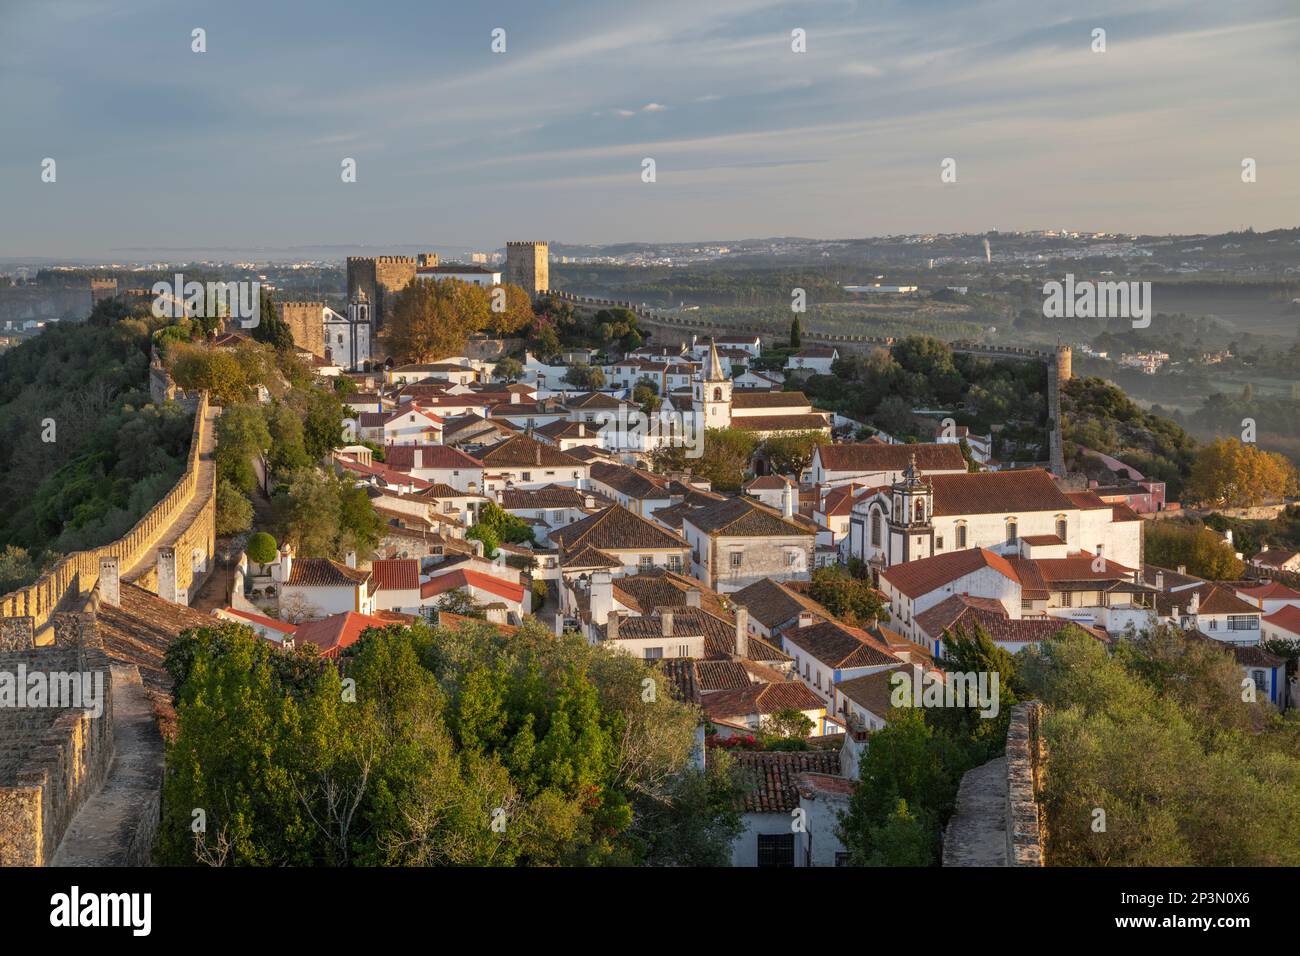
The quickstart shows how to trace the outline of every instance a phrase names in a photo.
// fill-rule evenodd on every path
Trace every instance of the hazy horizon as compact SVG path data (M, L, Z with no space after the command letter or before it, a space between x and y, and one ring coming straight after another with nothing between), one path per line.
M1300 87L1300 8L1282 0L1230 5L1174 0L1137 13L1109 1L1058 14L1030 0L998 0L983 5L732 0L627 8L577 1L558 9L506 2L487 9L402 1L366 8L330 0L287 8L236 0L220 6L157 0L7 0L0 10L0 189L0 260L124 261L189 250L255 258L258 250L426 248L487 251L527 237L577 245L720 242L763 237L845 239L910 234L1061 229L1166 235L1291 228L1300 220L1300 134L1294 90ZM940 162L956 159L957 182L940 183ZM191 52L191 30L206 29L207 53ZM807 31L807 53L790 51L794 28ZM57 161L57 182L41 182L43 158ZM357 160L357 182L341 182L343 159ZM1241 182L1241 161L1257 161L1257 182ZM506 53L491 53L492 30L506 30ZM655 159L657 182L641 182L644 157ZM1095 28L1106 30L1106 53L1092 52Z

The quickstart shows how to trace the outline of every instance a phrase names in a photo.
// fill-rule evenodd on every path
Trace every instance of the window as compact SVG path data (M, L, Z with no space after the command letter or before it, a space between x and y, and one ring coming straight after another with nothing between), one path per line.
M1228 630L1257 630L1259 627L1259 620L1257 616L1253 615L1229 615L1228 620Z
M1218 623L1217 619L1210 618L1207 623L1209 624L1207 629L1212 630L1218 630Z
M531 481L531 472L523 472L521 475L521 481Z
M794 833L785 834L761 834L757 836L757 867L794 867Z
M1061 593L1060 602L1060 607L1068 608L1073 606L1073 596L1071 592L1066 591Z
M958 524L956 529L957 541L957 549L965 549L967 546L967 526L963 523Z
M454 502L449 500L443 502L443 512L446 514L452 513L454 510Z
M1033 606L1033 601L1028 599L1021 599L1021 606L1022 610L1032 610Z
M1058 518L1056 522L1056 535L1064 542L1067 538L1067 530L1068 526L1066 518Z
M821 674L820 669L814 676L814 686L819 689L821 688Z
M835 867L845 867L849 866L850 853L846 852L835 852Z
M936 538L936 544L935 546L936 550L942 550L944 546L944 537L940 536Z
M644 659L649 660L657 660L663 658L663 647L647 647L644 651Z
M1251 671L1251 677L1257 690L1262 693L1267 691L1266 682L1267 678L1265 670L1256 670Z
M669 555L668 562L668 567L671 571L678 572L682 570L683 565L681 556L677 554Z
M741 568L743 561L743 553L739 551L734 551L730 553L730 566L733 568Z
M690 646L686 644L680 644L678 652L678 657L682 658L686 658L690 657Z
M799 551L789 551L787 554L787 566L793 567L797 565L799 558Z
M881 543L881 523L879 511L873 511L871 515L871 545L879 547Z
M917 523L923 523L925 520L925 509L923 500L916 500L914 507L914 521Z
M638 563L640 570L648 570L653 568L653 555L640 555Z
M1008 544L1014 544L1018 538L1018 522L1014 519L1008 519L1006 526L1006 540Z
M714 401L722 401L722 390L720 387L714 389L713 398Z

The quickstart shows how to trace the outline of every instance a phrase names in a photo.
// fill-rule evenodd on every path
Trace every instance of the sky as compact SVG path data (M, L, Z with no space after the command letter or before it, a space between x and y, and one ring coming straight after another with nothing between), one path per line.
M1300 2L1293 0L1062 2L1055 0L911 0L783 2L768 0L565 0L491 3L240 0L0 0L0 257L132 258L140 249L228 249L237 252L317 246L494 249L515 238L575 243L702 241L778 236L843 238L909 233L1059 228L1160 233L1300 226ZM945 158L955 159L956 183L940 181ZM1256 160L1256 182L1242 183L1241 163ZM192 52L194 29L206 30L206 53ZM343 160L356 160L356 182L342 182ZM505 53L492 53L492 31L505 30ZM44 159L55 159L55 183L41 181ZM806 31L806 53L791 50L795 29ZM1095 29L1105 29L1106 52L1093 52ZM655 182L642 181L646 158L655 162Z

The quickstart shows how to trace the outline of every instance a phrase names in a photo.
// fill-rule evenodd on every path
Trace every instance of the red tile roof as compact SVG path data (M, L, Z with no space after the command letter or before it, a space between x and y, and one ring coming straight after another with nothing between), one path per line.
M321 620L301 622L295 635L295 641L316 644L324 657L336 657L341 650L355 643L367 628L385 628L393 622L379 617L352 612L343 612Z
M398 445L390 444L385 446L385 463L392 468L401 471L410 471L414 466L415 453L417 449L421 452L421 468L442 469L463 469L475 471L482 469L482 463L456 448L440 444Z
M986 567L994 569L1012 581L1019 582L1020 578L1010 563L1004 558L986 549L966 549L892 566L880 572L881 580L887 580L897 590L909 597L916 598L933 591L965 575Z
M418 590L420 586L420 562L416 559L381 559L373 561L371 571L379 589L392 590Z
M836 775L840 774L840 752L836 750L783 752L777 751L739 752L733 755L734 761L752 781L752 786L741 800L744 811L788 814L799 805L798 779L801 774L809 772Z
M1270 582L1264 585L1248 588L1236 588L1237 594L1247 600L1300 600L1300 592L1293 589L1279 582Z
M1288 631L1293 634L1300 635L1300 609L1292 605L1288 605L1271 614L1263 617L1262 620L1274 626Z
M907 467L911 454L916 456L917 466L922 472L942 470L965 470L967 465L959 446L950 444L926 444L896 445L871 443L867 444L835 444L818 446L815 453L826 470L866 473L901 471Z
M359 584L368 582L371 576L370 572L354 568L327 558L315 557L293 558L288 585L307 587L344 587L351 588Z
M792 627L782 631L783 641L794 645L815 659L833 668L843 668L888 665L898 663L900 659L881 645L864 630L850 627L835 621L823 621L804 628Z
M996 514L1015 515L1019 513L1042 511L1066 512L1080 507L1058 489L1051 475L1040 468L969 474L932 475L928 478L933 487L934 515L949 516L969 514ZM956 446L946 445L939 447L952 448ZM1112 506L1102 503L1104 509Z
M722 720L753 715L769 715L785 709L808 710L825 710L826 702L800 681L786 681L767 683L750 683L739 689L718 691L705 694L700 698L705 715Z
M507 581L485 573L467 569L459 569L432 578L421 585L421 598L428 598L444 594L450 591L470 587L489 592L507 600L522 604L525 589L522 585Z

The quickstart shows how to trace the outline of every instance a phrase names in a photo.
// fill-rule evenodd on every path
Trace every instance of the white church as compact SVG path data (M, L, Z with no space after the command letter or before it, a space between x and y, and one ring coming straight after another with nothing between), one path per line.
M1142 566L1142 518L1125 505L1104 502L1092 492L1062 492L1049 472L1037 469L961 474L922 475L913 458L898 480L887 486L863 489L851 508L849 554L877 570L953 551L983 547L998 554L1040 558L1060 558L1087 552L1135 570Z

